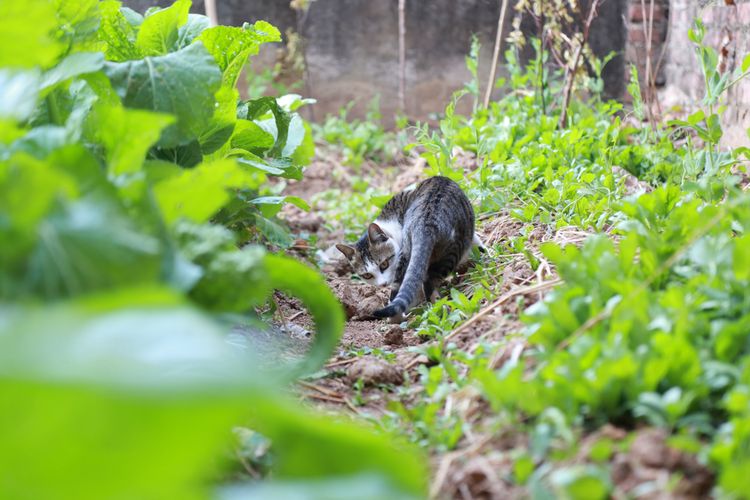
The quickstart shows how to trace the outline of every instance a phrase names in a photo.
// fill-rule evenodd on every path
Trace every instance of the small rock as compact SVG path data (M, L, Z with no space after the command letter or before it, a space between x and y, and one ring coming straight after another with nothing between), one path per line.
M398 325L394 325L387 330L384 335L384 342L388 345L403 345L403 340L404 332L402 328Z
M380 359L369 356L361 358L353 363L349 368L347 372L347 377L351 383L355 383L358 379L362 379L365 385L390 384L399 384L403 383L403 374L397 367L386 362Z

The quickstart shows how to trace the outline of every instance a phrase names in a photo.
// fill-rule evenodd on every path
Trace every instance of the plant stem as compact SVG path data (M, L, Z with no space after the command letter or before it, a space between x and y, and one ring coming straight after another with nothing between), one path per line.
M579 39L579 41L571 66L566 69L566 79L564 89L562 107L558 128L565 128L567 121L567 112L571 97L576 74L581 54L584 46L587 41L590 27L596 13L600 0L592 0L588 15L584 25L582 35Z
M498 24L493 54L493 58L483 104L486 109L488 107L491 94L493 89L496 76L498 62L503 35L504 25L508 2L508 0L500 0L502 1L500 13L498 20Z
M642 27L646 44L646 64L645 75L646 87L645 98L644 100L648 119L652 129L656 131L656 125L652 110L652 88L651 84L652 80L651 71L651 35L645 14L646 10L645 0L640 0L642 17ZM653 18L653 11L651 11L651 22ZM651 6L653 9L653 0L651 0Z
M218 18L216 4L216 0L205 0L205 7L206 15L209 19L210 25L213 26L218 26Z
M406 70L406 49L405 45L406 27L405 0L399 0L398 7L398 22L399 28L398 32L399 54L399 88L398 95L399 107L403 113L405 110L405 92Z

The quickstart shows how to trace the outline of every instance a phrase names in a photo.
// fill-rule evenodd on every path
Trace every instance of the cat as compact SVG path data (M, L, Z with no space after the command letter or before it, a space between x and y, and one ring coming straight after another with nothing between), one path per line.
M436 176L422 181L414 188L405 190L393 196L385 205L375 221L370 224L361 238L353 245L341 243L335 246L346 258L355 274L369 284L378 285L391 285L390 304L371 313L377 318L400 317L411 307L418 302L420 292L424 292L424 298L430 301L436 288L450 273L467 260L473 243L484 249L474 233L475 221L474 211L466 195L454 181L446 177Z

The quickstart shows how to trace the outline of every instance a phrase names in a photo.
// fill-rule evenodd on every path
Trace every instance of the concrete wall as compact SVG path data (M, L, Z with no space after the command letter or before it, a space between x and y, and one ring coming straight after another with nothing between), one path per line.
M667 87L664 93L664 99L688 105L698 103L704 94L704 83L699 63L687 35L688 30L692 25L694 18L700 16L706 26L706 37L704 42L718 50L724 45L728 49L727 70L732 71L741 64L744 56L750 52L750 0L735 0L736 6L726 5L724 1L712 2L707 6L705 1L687 0L671 0L669 25L670 33L668 47L666 71ZM725 131L723 142L727 145L737 146L750 144L746 131L750 126L750 79L746 79L728 91L725 103L728 107L722 118Z
M287 28L300 29L306 39L309 85L305 92L319 101L314 110L318 119L353 100L359 101L353 113L360 114L371 98L379 94L383 117L390 118L397 109L398 77L398 51L397 0L313 0L303 24L298 23L297 13L289 7L289 0L216 0L220 23L234 25L264 19L277 26L284 33ZM454 91L460 88L470 78L464 59L469 50L472 34L477 34L482 44L480 56L480 79L484 87L489 69L500 7L500 0L407 0L406 22L407 26L406 111L411 118L423 120L431 113L442 111ZM627 0L605 0L592 27L590 39L594 51L602 57L612 51L622 54L625 48L626 34L624 19ZM620 55L605 68L604 76L607 96L619 98L624 88L624 58ZM140 11L155 3L148 0L126 0L125 4ZM514 11L509 7L505 32L509 33ZM193 12L203 12L203 0L194 0ZM158 0L159 5L169 5L171 0ZM467 107L471 104L466 98L462 106ZM273 57L267 50L265 56L267 60Z

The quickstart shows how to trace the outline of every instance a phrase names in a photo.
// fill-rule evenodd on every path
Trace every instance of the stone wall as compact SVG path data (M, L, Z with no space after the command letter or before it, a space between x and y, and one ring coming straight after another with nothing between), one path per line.
M353 114L361 114L372 97L379 95L383 117L391 118L397 109L398 77L398 51L397 0L313 0L303 24L298 22L297 14L289 6L289 0L216 0L220 23L234 25L264 19L279 27L283 34L289 28L301 30L307 41L307 59L309 71L309 86L304 92L319 100L314 110L318 119L353 100L358 101ZM482 45L480 56L480 80L484 87L489 69L500 7L500 0L406 0L407 51L406 100L407 114L414 119L423 120L444 108L453 92L463 86L470 76L465 67L465 57L468 53L472 34L477 34ZM620 54L624 53L626 33L623 19L627 0L605 0L591 31L590 40L595 52L602 56L614 51ZM624 88L624 59L620 55L606 67L604 74L606 92L609 97L620 97ZM171 0L126 0L125 4L142 12L151 4L169 5ZM514 11L509 7L505 33L509 33ZM193 11L203 13L203 0L194 0ZM265 51L265 60L272 60L274 49ZM465 98L463 106L468 107L471 103Z
M666 101L689 105L697 104L704 95L703 77L698 60L687 35L688 31L696 17L700 16L706 26L706 37L704 42L720 51L723 45L727 50L727 70L732 71L741 64L744 56L750 52L750 0L735 0L736 5L726 5L724 0L711 2L691 0L671 0L669 25L670 33L668 45L666 72L667 87L663 94ZM723 141L727 146L750 145L747 130L750 126L750 79L747 78L729 90L725 102L727 109L722 118L725 131Z

